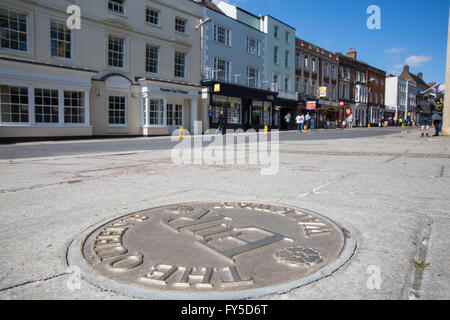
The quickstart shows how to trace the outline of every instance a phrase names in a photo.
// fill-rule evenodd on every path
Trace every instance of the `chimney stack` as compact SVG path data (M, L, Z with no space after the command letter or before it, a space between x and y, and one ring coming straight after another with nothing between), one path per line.
M348 57L356 60L357 56L357 54L355 48L350 48L347 53L347 55Z
M423 78L423 74L424 73L420 72L416 75L421 79Z
M403 69L403 72L408 73L409 73L409 65L405 65Z

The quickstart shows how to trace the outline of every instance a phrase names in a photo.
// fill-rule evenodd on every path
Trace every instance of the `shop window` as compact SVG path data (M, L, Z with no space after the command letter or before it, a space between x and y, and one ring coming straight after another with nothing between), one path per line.
M70 91L64 91L64 122L67 124L81 124L85 123L85 97L84 92Z
M180 104L167 104L167 125L172 126L182 126L183 124L183 106Z
M35 123L59 123L59 107L58 90L42 89L35 88L34 92L35 102Z
M150 125L164 125L164 100L162 99L150 99L149 103L150 111L150 115L149 113L150 119Z
M1 98L0 102L1 108L1 113L0 122L5 123L28 123L29 121L28 89L29 88L23 87L13 87L2 85L0 86Z

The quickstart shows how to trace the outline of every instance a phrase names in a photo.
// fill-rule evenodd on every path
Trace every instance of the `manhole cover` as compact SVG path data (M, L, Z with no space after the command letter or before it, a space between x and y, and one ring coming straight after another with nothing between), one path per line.
M208 202L186 203L155 208L121 217L93 229L73 242L69 250L69 263L82 267L88 265L81 273L86 279L108 289L135 296L148 298L191 299L209 299L244 298L284 292L318 279L333 272L349 259L357 243L339 225L324 216L304 209L276 204L237 201L233 202Z

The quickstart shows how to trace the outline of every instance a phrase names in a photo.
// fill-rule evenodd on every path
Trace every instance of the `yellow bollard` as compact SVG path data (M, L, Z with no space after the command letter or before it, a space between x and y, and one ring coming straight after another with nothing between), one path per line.
M307 127L307 125L304 125L304 132L308 132Z
M403 122L402 124L402 128L405 128L405 126Z
M267 134L268 134L268 127L266 124L264 128L264 133Z
M372 125L368 124L368 128L371 128L371 126Z
M184 131L182 126L180 126L179 131L179 139L183 139L184 137Z

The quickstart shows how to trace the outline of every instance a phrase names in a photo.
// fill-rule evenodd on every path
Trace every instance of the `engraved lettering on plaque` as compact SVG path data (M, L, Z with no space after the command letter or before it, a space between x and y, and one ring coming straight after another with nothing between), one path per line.
M170 277L178 270L178 266L162 265L155 265L157 266L153 266L150 272L142 277L140 279L150 283L162 285L167 285L167 281L169 277Z
M236 232L233 234L223 236L215 238L209 238L198 242L209 248L223 256L232 262L235 262L234 257L249 251L264 247L273 243L283 240L287 240L293 242L294 240L281 234L275 233L261 228L253 227L248 227L244 228L235 228ZM242 231L260 231L265 233L270 234L270 236L254 241L248 241L241 237ZM220 249L212 245L211 242L222 242L225 240L237 240L241 245L225 249Z
M249 285L253 285L255 282L253 278L251 277L248 279L241 279L241 278L240 274L239 274L236 266L233 266L225 268L222 270L229 271L233 280L232 281L228 281L222 280L221 287L229 287L227 288L233 287L237 287Z

